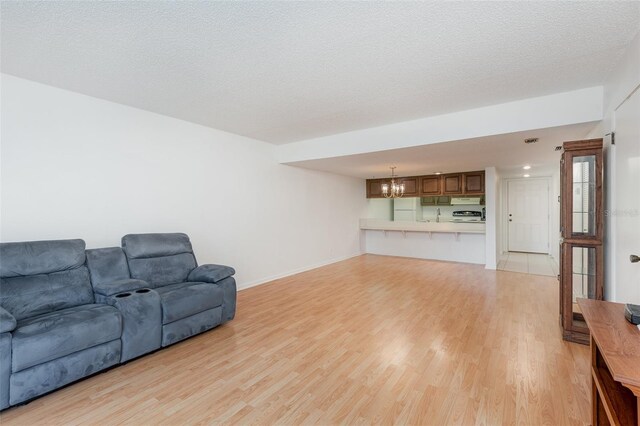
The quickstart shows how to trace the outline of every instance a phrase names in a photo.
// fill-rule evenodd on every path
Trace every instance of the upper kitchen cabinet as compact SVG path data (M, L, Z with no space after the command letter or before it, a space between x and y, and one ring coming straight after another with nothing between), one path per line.
M419 177L420 187L420 196L424 196L441 195L441 181L440 176L436 175L426 176Z
M368 179L366 182L366 198L383 198L382 189L382 184L385 183L390 184L390 179Z
M421 197L428 199L424 205L448 205L449 201L437 203L437 200L449 200L450 196L469 195L483 195L485 192L485 171L475 171L477 172L454 173L442 175L413 176L407 177L397 177L395 181L405 186L404 197ZM367 198L383 198L382 189L382 183L390 184L390 178L384 178L380 179L368 179L366 182L366 194Z
M398 180L400 184L404 184L405 189L404 194L405 197L419 197L419 183L420 177L406 177L404 178L399 178Z
M442 175L442 194L447 195L454 195L463 194L463 173L453 173L451 174Z
M464 194L485 194L485 171L479 171L477 172L468 172L463 174L463 184Z

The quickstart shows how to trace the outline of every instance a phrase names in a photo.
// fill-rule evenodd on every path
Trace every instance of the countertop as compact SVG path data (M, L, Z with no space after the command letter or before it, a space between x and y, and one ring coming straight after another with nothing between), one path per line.
M378 219L371 219L365 218L360 220L360 229L365 230L399 231L412 232L429 232L454 233L485 234L485 228L486 226L484 222L429 222L407 221L394 221Z

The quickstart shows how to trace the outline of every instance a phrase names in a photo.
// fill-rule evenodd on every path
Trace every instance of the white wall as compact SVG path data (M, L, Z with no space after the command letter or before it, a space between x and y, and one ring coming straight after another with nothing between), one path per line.
M387 220L393 220L393 200L389 198L373 198L371 199L367 199L367 206L365 215L363 217L376 219Z
M560 171L560 166L558 163L558 167L551 177L551 185L550 210L551 216L549 226L549 233L550 231L549 239L550 247L549 254L555 259L558 264L560 263L559 254L561 233L560 232L560 203L559 201L561 180Z
M616 154L616 146L611 144L611 138L605 135L615 131L615 110L640 86L640 33L638 33L619 62L613 67L613 71L604 87L604 117L602 123L588 136L595 138L604 137L605 143L605 236L604 240L605 256L605 299L614 301L627 302L637 295L639 283L617 276L616 261L618 255L623 256L623 253L617 253L616 232L621 231L616 229L616 216L610 213L616 211L617 199L632 197L638 198L637 186L620 184L616 182L616 170L622 167L626 167L627 158L620 158Z
M0 237L2 241L72 238L84 238L89 248L119 245L120 237L127 233L182 231L190 234L199 263L228 263L236 268L239 287L245 287L277 277L360 254L360 237L358 222L366 207L364 180L281 165L275 161L273 146L266 143L2 74L1 182Z
M485 268L495 270L497 266L498 258L497 227L497 222L499 204L498 195L499 194L498 175L495 167L489 167L485 169L485 193L486 215L485 262L486 260Z

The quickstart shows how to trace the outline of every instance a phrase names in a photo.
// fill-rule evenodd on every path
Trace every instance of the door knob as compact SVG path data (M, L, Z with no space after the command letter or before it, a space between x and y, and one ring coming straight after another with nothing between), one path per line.
M632 254L631 256L630 254L630 259L631 263L636 263L640 262L640 257Z

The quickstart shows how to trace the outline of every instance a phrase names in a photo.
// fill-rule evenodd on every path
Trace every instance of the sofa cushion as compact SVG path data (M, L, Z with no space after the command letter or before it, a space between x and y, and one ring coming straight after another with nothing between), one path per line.
M108 248L91 249L86 251L87 264L91 278L91 282L94 287L113 282L130 278L127 262L124 252L120 247L112 247Z
M47 274L6 278L0 278L0 305L19 320L70 307L94 303L93 291L90 282L88 270L84 265L75 269Z
M176 255L143 259L129 259L129 266L132 278L142 280L148 282L150 287L154 288L170 284L185 282L189 274L196 266L194 257L190 254L186 253Z
M120 338L122 327L121 315L116 308L106 305L87 304L53 312L19 321L17 326L12 335L12 371L17 372L38 364L45 362L116 339Z
M17 324L14 316L10 314L10 313L0 306L0 333L10 332L14 330Z
M128 259L159 257L175 255L183 253L193 253L191 244L188 236L183 233L155 233L151 234L131 234L125 235L122 239L122 247L126 254Z
M122 239L122 246L128 261L131 278L147 281L151 287L155 287L187 281L187 275L197 266L188 235L180 233L164 233L162 234L133 234L125 235Z
M5 278L43 274L74 269L84 264L85 260L85 242L79 238L72 240L61 240L5 243L0 243L0 277Z
M222 290L215 284L197 282L185 282L157 288L156 291L160 294L163 314L163 324L167 324L222 305L224 295Z

